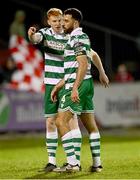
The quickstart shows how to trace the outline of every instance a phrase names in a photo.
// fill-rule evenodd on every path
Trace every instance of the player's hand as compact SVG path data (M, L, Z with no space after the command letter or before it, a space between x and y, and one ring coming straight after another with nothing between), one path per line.
M51 100L54 102L58 101L57 100L57 92L58 92L56 87L54 87L51 93Z
M79 102L80 100L79 96L78 89L73 89L71 93L71 100L74 102Z
M102 74L100 74L99 78L101 83L105 88L108 87L109 87L109 80L106 74L104 73Z
M28 35L31 36L36 33L36 28L34 27L30 27L28 31Z

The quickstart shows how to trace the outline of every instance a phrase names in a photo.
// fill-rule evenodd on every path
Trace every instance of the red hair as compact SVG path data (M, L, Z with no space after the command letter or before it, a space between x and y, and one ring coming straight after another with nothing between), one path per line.
M51 16L55 16L62 15L63 14L61 10L57 8L52 8L48 10L47 13L47 18L49 18Z

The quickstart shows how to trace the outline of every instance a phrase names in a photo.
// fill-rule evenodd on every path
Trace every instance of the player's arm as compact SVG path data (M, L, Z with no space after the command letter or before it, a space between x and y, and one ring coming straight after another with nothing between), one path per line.
M60 89L64 86L65 82L65 80L63 79L59 81L54 87L51 93L51 100L54 102L58 101L57 100L57 94Z
M28 30L28 37L31 42L35 44L40 43L42 41L43 37L41 33L36 32L36 28L34 27L30 27Z
M88 63L87 56L85 55L80 55L82 56L77 56L76 59L77 60L79 65L78 66L78 67L76 75L76 79L73 86L73 89L78 89L81 83L84 78L88 67Z
M91 49L91 55L93 64L95 65L99 72L99 79L102 85L106 87L108 87L109 83L109 80L107 76L103 67L101 59L97 53L96 51L95 53L95 51Z
M88 61L87 57L85 43L84 45L82 41L80 41L80 39L75 38L73 48L75 53L76 59L78 63L78 66L76 74L76 78L72 89L71 96L71 100L74 102L79 102L80 98L79 100L79 96L78 89L86 74L88 66Z
M76 57L76 61L77 60L79 65L78 66L77 72L76 75L76 79L73 86L71 96L72 101L75 102L79 102L80 99L79 98L78 89L85 76L88 66L88 62L87 57L86 55L79 55Z

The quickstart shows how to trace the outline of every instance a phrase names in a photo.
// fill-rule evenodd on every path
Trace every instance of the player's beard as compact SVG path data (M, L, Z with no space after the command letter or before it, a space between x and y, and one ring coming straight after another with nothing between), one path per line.
M69 34L73 31L73 27L69 27L68 29L65 29L65 27L63 27L64 29L64 33Z

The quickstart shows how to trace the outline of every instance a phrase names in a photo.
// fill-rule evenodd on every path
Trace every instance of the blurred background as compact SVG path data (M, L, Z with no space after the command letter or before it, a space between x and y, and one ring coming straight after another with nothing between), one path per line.
M4 178L17 179L64 179L72 178L76 179L80 178L89 179L109 179L113 177L117 179L135 179L140 177L139 168L140 150L139 152L140 122L140 37L139 14L139 6L138 1L122 1L116 0L110 1L108 0L104 1L98 0L94 1L90 0L7 0L1 1L0 10L0 110L0 179ZM40 46L31 45L27 37L27 31L30 26L35 26L39 29L45 26L44 18L45 12L54 7L64 10L71 7L75 7L82 11L84 19L82 24L83 30L89 35L92 48L100 55L106 73L110 80L109 88L102 87L100 83L97 69L92 65L92 72L95 88L94 98L95 108L95 116L101 134L102 156L104 171L100 174L88 173L88 169L91 164L91 156L88 141L87 133L79 119L79 124L83 134L82 153L81 157L82 171L73 175L39 173L38 170L48 162L46 146L44 113L43 104L44 97L43 74L44 62L42 52ZM58 166L66 161L64 153L61 145L58 149Z
M105 89L99 85L98 72L94 65L92 68L92 73L95 84L95 99L96 110L95 112L97 121L101 130L110 130L115 132L114 129L140 127L140 52L140 29L138 24L139 10L139 5L135 2L122 3L121 1L93 1L91 5L91 1L57 0L41 0L37 1L31 0L6 0L0 7L0 20L1 24L0 33L0 112L0 132L27 131L44 131L45 128L43 116L43 95L44 91L43 84L43 57L39 46L34 46L28 42L27 31L29 27L33 25L37 27L38 29L44 27L44 16L46 11L50 8L55 7L60 8L63 10L70 7L75 7L82 11L84 18L82 25L83 30L90 36L92 48L98 53L102 60L103 65L110 80L110 85L109 89ZM13 23L19 21L23 21L19 31L20 36L13 36L14 28Z

